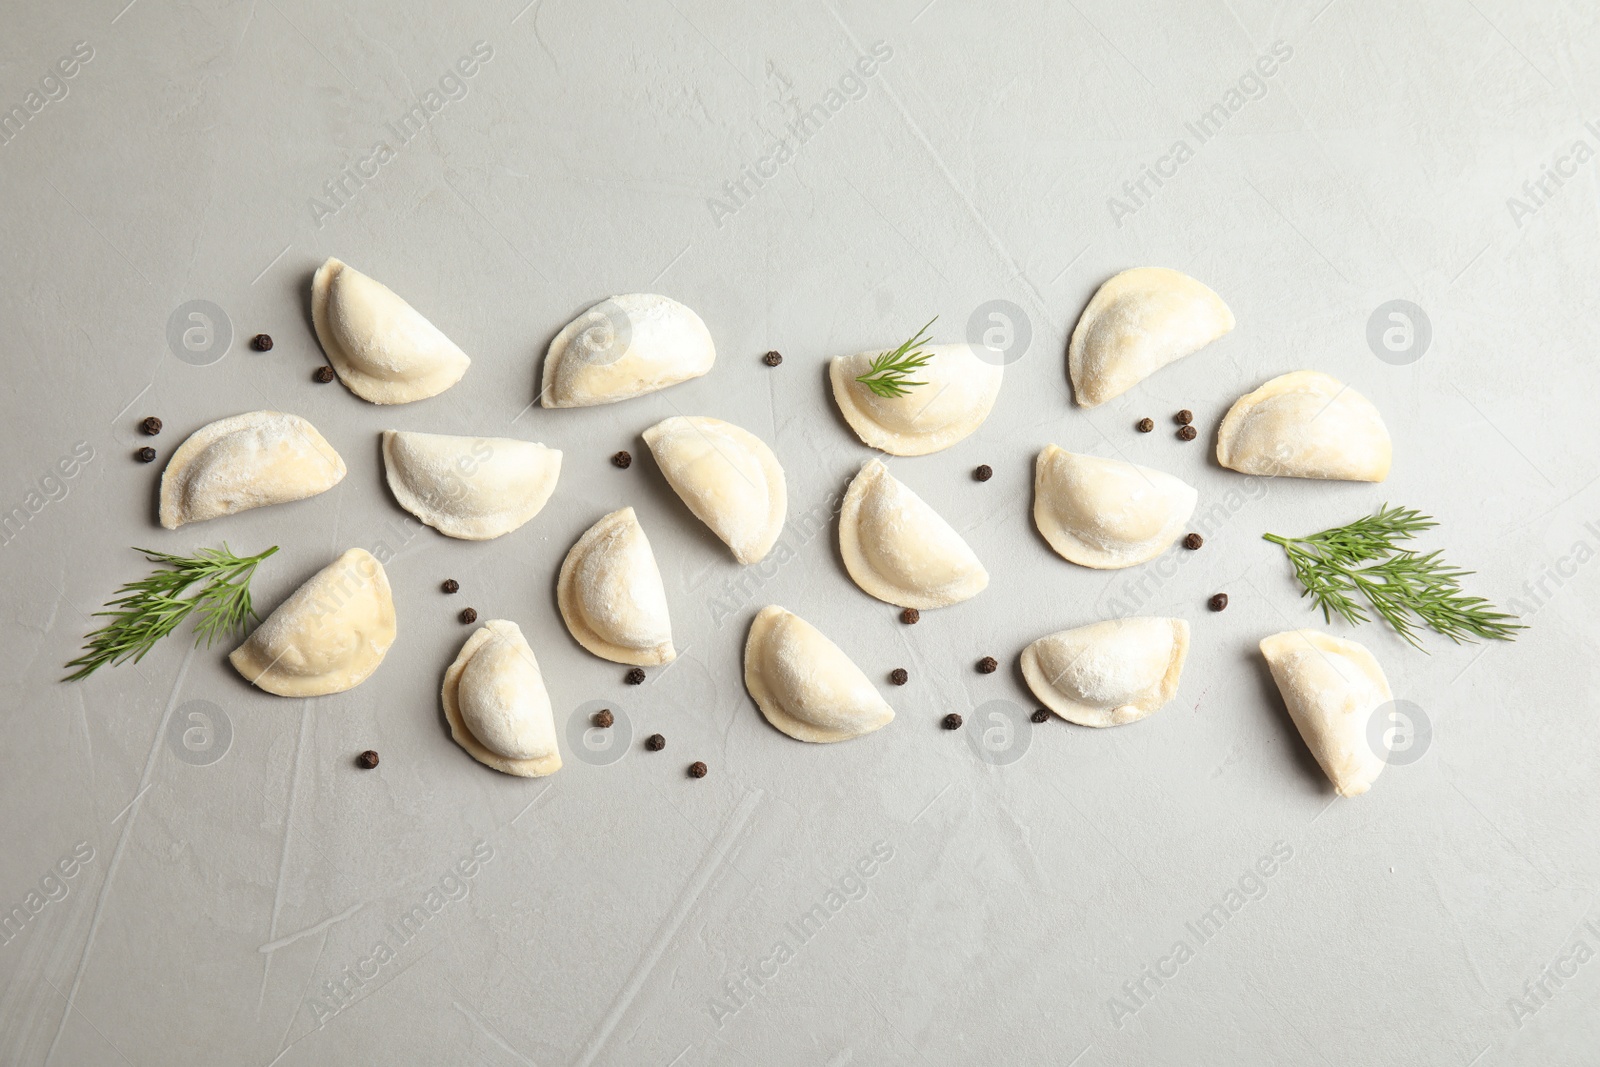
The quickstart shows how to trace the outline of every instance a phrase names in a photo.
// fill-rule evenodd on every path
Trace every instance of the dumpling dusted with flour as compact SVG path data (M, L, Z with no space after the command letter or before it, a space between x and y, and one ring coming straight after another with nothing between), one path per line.
M480 438L392 430L383 432L383 454L387 482L397 501L420 520L450 537L473 540L489 540L515 530L541 512L556 487L563 453L534 442L502 438Z
M1388 475L1392 459L1392 441L1380 413L1367 399L1328 375L1312 371L1297 371L1274 378L1234 403L1219 428L1217 459L1224 466L1246 474L1322 479L1382 482Z
M330 489L345 477L346 467L341 457L308 421L295 415L271 411L256 411L215 421L194 432L173 454L161 478L159 516L162 526L172 530L189 523L230 515L247 509L304 499Z
M783 471L771 449L758 437L735 425L714 418L673 416L645 430L642 436L670 485L691 511L727 545L741 564L756 563L766 556L781 533L787 508L786 485Z
M455 741L477 761L502 772L525 777L543 777L562 768L550 700L535 655L515 622L490 619L467 639L456 659L446 671L440 698Z
M856 664L838 646L805 620L773 604L760 611L751 626L744 654L745 685L770 725L798 740L810 742L834 742L848 740L879 729L893 719L894 712Z
M313 324L325 353L343 383L356 395L375 404L402 404L435 396L457 383L467 371L471 359L435 326L389 288L332 257L314 274L312 296Z
M390 587L382 564L365 550L353 547L304 583L272 612L228 658L244 678L268 692L287 697L311 697L343 692L361 683L379 667L396 637L396 617Z
M1069 561L1096 569L1119 569L1146 562L1167 549L1181 533L1197 502L1197 491L1173 475L1130 463L1068 452L1050 444L1038 456L1036 464L1034 517L1037 528L1056 552Z
M628 294L610 297L584 312L560 331L550 345L544 360L540 400L546 408L582 407L612 403L653 392L707 374L715 362L714 342L703 321L692 309L670 298L653 294Z
M1233 313L1215 292L1190 276L1167 268L1134 268L1115 275L1097 290L1079 319L1069 343L1069 371L1077 404L1092 407L1121 395L1159 369L1194 352L1229 332L1235 324Z
M1003 379L1003 367L980 356L978 349L968 343L913 347L930 358L904 378L910 384L895 396L896 390L880 385L878 392L859 378L872 373L873 361L884 353L868 352L834 358L829 366L832 392L843 416L863 443L894 455L915 456L938 452L969 436L985 421L997 399Z
M864 465L847 490L840 514L840 549L846 568L857 585L870 595L895 606L925 609L945 606L972 598L988 586L989 575L975 554L955 529L909 488L891 476L881 461L871 460Z
M1076 724L1094 727L1110 727L1138 721L1161 707L1175 695L1189 645L1189 627L1185 621L1173 618L1141 617L1106 621L1052 634L1030 644L1022 654L1020 664L1026 682L1035 696L1055 713Z
M1306 744L1339 795L1348 797L1366 793L1387 763L1370 740L1373 715L1394 699L1383 671L1369 651L1360 644L1308 629L1272 634L1258 644L1292 718Z
M558 607L573 638L594 655L615 662L643 666L661 665L675 659L665 589L651 548L631 506L606 515L585 532L568 552L559 574L557 587Z

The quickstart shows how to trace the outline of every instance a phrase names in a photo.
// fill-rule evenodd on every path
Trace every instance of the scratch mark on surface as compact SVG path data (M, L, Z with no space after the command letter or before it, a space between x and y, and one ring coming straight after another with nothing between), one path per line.
M459 1001L452 999L452 1006L459 1012L482 1033L497 1045L520 1062L531 1067L539 1067L536 1063L525 1056L516 1049L496 1030L470 1012ZM451 988L455 988L452 983Z
M119 1056L126 1063L133 1067L132 1062L88 1017L81 1009L69 1001L68 1006L68 1012L76 1011L84 1020ZM47 976L41 975L45 982L55 991L65 999L59 988Z
M122 856L136 818L136 811L125 823L107 868L105 879L100 888L92 915L89 932L79 958L69 990L66 996L68 1010L64 1012L43 1062L47 1067L58 1045L73 1007L115 877ZM141 793L148 785L170 719L195 649L191 647L186 650L170 693L159 725L155 732L141 777Z
M326 929L322 933L317 955L308 971L298 1004L303 1006L325 952L329 935ZM289 1046L288 1034L299 1014L299 1006L291 1014L280 1037L280 1044L279 1059Z
M886 97L890 101L909 130L918 141L946 184L957 197L992 249L1003 261L1014 277L1020 280L1027 295L1033 302L1040 321L1048 326L1056 321L1050 307L996 233L986 222L974 203L961 187L927 136L911 115L899 96L886 80L882 85ZM824 7L860 54L866 51L850 28L833 8L825 2Z
M349 917L364 907L366 902L358 902L338 914L331 916L312 926L259 946L258 951L264 953L270 953L308 936L325 931L328 927Z
M610 1036L626 1013L711 879L726 863L730 845L741 834L764 793L757 790L746 794L731 816L694 876L680 895L673 911L658 930L652 944L640 961L578 1061L575 1067L589 1067L599 1056Z
M125 814L132 808L151 786L152 783L141 788L130 803L126 806L109 822L114 825Z
M692 246L692 244L686 244L684 249L677 255L648 283L653 286L680 260L685 256Z
M910 822L914 824L952 787L953 782L946 784L944 788L939 791L939 793L926 804Z
M293 245L286 245L260 273L254 278L250 284L252 287L256 283L277 264Z
M313 699L305 699L303 703L300 729L296 741L295 756L292 763L288 797L284 819L283 840L272 908L269 924L269 942L277 936L276 928L278 915L282 905L286 867L293 834L293 818L301 760L304 752L304 740L308 728ZM259 1020L268 984L273 956L269 952L264 960L263 975L258 996L257 1016Z
M149 383L116 414L110 422L113 426L147 391L154 385L154 379Z
M519 820L545 798L553 787L553 785L546 785L545 788L528 803L517 816L513 817L508 825L514 826L518 820Z

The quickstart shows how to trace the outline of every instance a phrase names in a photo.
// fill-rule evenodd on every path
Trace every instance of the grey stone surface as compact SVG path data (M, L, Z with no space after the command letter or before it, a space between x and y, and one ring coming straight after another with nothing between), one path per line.
M61 2L0 13L0 107L24 109L0 141L5 508L0 909L39 907L0 943L0 1061L9 1064L1283 1064L1587 1065L1600 1035L1595 604L1600 505L1594 354L1598 23L1582 3L896 3L311 3ZM1328 629L1364 641L1431 726L1431 748L1356 799L1335 801L1290 724L1254 645L1266 633L1319 622L1262 531L1312 532L1387 501L1427 510L1475 590L1523 614L1533 629L1514 645L1409 648L1377 627ZM958 447L891 467L966 535L994 577L987 593L907 627L848 582L826 513L868 451L846 430L825 388L827 357L896 343L935 313L937 340L960 340L974 311L995 300L1020 308L1030 336L985 427ZM145 568L132 546L185 552L224 541L242 552L281 545L256 582L266 609L345 547L387 548L401 636L380 672L353 692L305 702L245 686L219 649L168 639L140 663L61 683L97 605ZM1171 470L1222 509L1202 549L1130 572L1091 572L1055 558L1030 524L1031 458L1047 442ZM1104 732L978 714L992 700L1033 708L1014 665L1026 642L1056 629L1128 612L1182 615L1195 632L1178 699L1143 723ZM155 524L156 465L132 460L216 418L261 407L303 414L343 453L350 476L326 495L170 532ZM1330 372L1377 403L1395 435L1395 472L1383 486L1250 480L1217 467L1209 444L1235 396L1299 367ZM517 534L475 545L412 526L384 487L377 433L385 428L528 437L566 452L553 503ZM720 349L712 375L649 398L589 410L531 410L543 346L573 314L611 293L661 291L700 311ZM1222 293L1239 318L1233 334L1099 409L1072 406L1062 352L1079 309L1106 276L1147 263L1184 269ZM310 378L321 357L308 321L309 275L334 254L410 299L474 358L458 388L410 407L378 408ZM638 434L677 412L728 418L771 442L788 471L792 519L820 517L780 567L742 570L665 486ZM437 701L466 605L522 625L548 677L568 766L543 782L493 774L451 743ZM748 619L769 601L797 611L838 640L874 679L906 666L891 727L844 746L806 747L768 728L743 691L739 660ZM681 659L637 688L574 644L554 610L554 575L569 544L601 513L636 507L666 578ZM1421 356L1369 348L1369 318L1396 299L1422 309L1432 336ZM573 751L567 718L612 707L633 739L620 760ZM175 312L203 299L222 309L231 344L169 347ZM990 762L938 721L955 709L1026 751ZM1169 420L1192 408L1201 439L1178 442ZM1208 937L1192 928L1220 901L1229 917Z

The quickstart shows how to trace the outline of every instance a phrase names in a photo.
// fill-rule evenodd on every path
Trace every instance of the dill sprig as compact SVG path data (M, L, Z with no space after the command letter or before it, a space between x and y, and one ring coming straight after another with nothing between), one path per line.
M1414 510L1384 505L1371 515L1301 539L1267 533L1263 538L1284 548L1303 588L1302 595L1314 598L1328 622L1335 613L1354 624L1369 620L1357 594L1408 643L1422 649L1416 630L1419 622L1457 643L1476 639L1515 640L1515 632L1526 628L1483 598L1466 595L1459 580L1473 573L1447 564L1437 550L1423 554L1396 545L1438 525L1433 519Z
M934 317L913 337L894 350L883 352L872 360L868 373L855 378L876 395L890 399L908 395L911 388L927 384L922 381L910 380L910 375L927 364L932 355L918 350L930 339L925 334L938 316Z
M164 565L149 576L124 585L96 616L113 620L87 636L82 655L65 666L79 669L64 680L80 680L107 663L114 665L130 658L136 663L162 638L171 633L189 614L197 612L196 647L203 638L207 648L216 640L244 627L254 616L248 584L257 565L278 550L277 546L251 557L235 557L224 543L221 549L202 549L192 558L138 549L150 562ZM205 584L190 597L181 595L197 583Z

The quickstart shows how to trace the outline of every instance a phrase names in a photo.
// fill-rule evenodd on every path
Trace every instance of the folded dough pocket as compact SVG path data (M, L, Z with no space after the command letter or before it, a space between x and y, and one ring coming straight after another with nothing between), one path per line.
M560 473L562 453L538 443L506 438L481 438L389 430L383 432L383 453L387 483L399 504L418 518L445 535L461 539L488 540L515 530L539 514L553 493Z
M196 431L174 452L163 473L160 489L159 517L163 526L172 530L189 523L230 515L247 509L304 499L327 490L343 480L347 469L341 457L308 421L296 415L272 411L256 411L215 421Z
M562 768L550 699L535 655L515 622L491 619L468 638L454 662L446 670L440 698L455 741L475 759L496 770L524 777L543 777Z
M1056 714L1076 724L1094 727L1110 727L1138 721L1157 710L1175 695L1189 645L1189 625L1182 619L1157 617L1140 617L1105 621L1048 635L1030 644L1021 654L1020 667L1032 693Z
M895 714L863 672L838 646L808 622L778 606L771 604L758 613L749 631L744 656L745 685L769 724L795 739L808 742L835 742L848 740L879 729L893 719Z
M312 293L313 324L325 353L343 383L356 395L375 404L401 404L436 396L460 380L470 364L470 358L435 326L389 288L332 257L314 275Z
M353 547L305 582L279 606L230 655L230 661L244 678L268 692L288 697L311 697L344 692L361 683L379 667L396 637L396 617L390 587L382 564L365 550Z
M602 517L581 536L566 556L558 576L557 603L570 634L593 655L615 662L643 666L661 665L676 658L663 582L649 543L632 507L626 507Z
M1234 315L1218 295L1202 283L1180 272L1164 268L1134 268L1115 275L1098 289L1081 315L1070 340L1068 358L1075 399L1080 406L1091 407L1120 396L1159 369L1194 352L1229 332L1235 324Z

